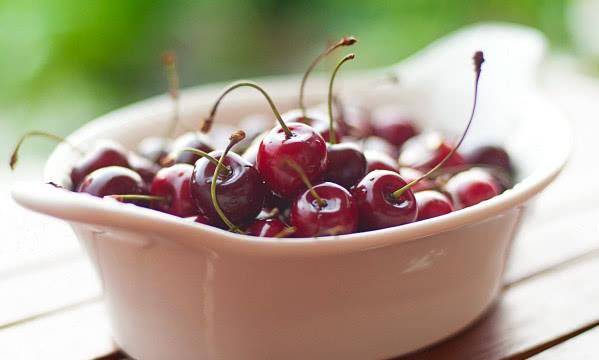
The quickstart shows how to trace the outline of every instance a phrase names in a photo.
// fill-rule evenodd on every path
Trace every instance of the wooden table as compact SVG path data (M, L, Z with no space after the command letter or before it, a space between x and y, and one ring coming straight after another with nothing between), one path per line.
M479 322L452 338L404 359L521 359L531 357L537 359L584 359L599 358L599 193L596 141L599 133L599 82L574 72L572 66L556 61L548 65L543 78L544 88L572 121L575 129L575 151L569 166L560 179L539 198L515 243L503 293L493 308ZM113 346L101 302L101 292L94 274L66 225L16 207L9 199L5 180L0 186L0 218L4 223L0 248L0 359L122 359L127 357Z

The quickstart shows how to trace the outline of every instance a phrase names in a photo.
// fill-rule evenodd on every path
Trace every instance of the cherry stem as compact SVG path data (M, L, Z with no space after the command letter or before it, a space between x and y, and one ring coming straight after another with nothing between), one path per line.
M275 235L274 234L274 238L283 238L293 234L294 232L295 234L296 228L294 227L287 227L281 231Z
M223 91L214 104L207 119L204 119L201 129L202 133L208 133L211 129L217 109L223 99L227 94L236 89L240 87L251 87L257 90L265 97L269 104L275 116L281 127L284 131L287 138L292 136L291 132L283 120L278 109L277 108L272 99L264 89L259 85L251 81L240 81L234 83L230 85Z
M135 200L152 201L164 201L164 202L168 201L168 199L164 197L160 196L146 195L130 194L126 194L128 195L108 195L104 197L108 198L112 198L119 201Z
M218 202L217 197L216 190L217 180L222 168L224 167L223 162L231 148L245 138L245 133L241 130L237 130L231 134L229 139L230 141L225 150L219 159L217 164L213 175L210 189L210 193L213 205L217 213L223 222L228 226L229 230L235 232L242 234L244 233L241 230L229 220L221 208Z
M340 60L335 67L329 82L328 95L328 103L329 125L329 143L333 144L337 143L336 135L334 129L333 106L333 86L336 75L341 66L347 61L355 59L355 54L351 53Z
M31 131L26 133L20 138L11 154L10 158L9 163L11 170L14 170L18 161L18 155L21 147L24 142L27 138L34 137L44 137L56 141L60 143L65 143L72 147L76 151L83 155L84 153L81 149L71 143L64 138L60 136L53 134L45 132L39 131Z
M299 100L299 105L303 118L307 117L307 112L306 107L304 101L304 95L305 85L309 76L314 69L320 62L324 58L339 47L347 46L351 46L357 42L356 38L352 36L347 36L349 37L344 37L335 43L328 47L312 61L302 78L300 85Z
M167 137L172 138L178 124L180 115L179 106L179 90L180 84L177 66L176 54L172 51L168 51L162 54L162 61L166 71L169 89L168 92L173 104L172 114L172 118Z
M307 187L310 192L315 199L319 207L324 207L327 205L326 201L321 198L315 190L313 186L303 170L296 162L288 158L289 159L285 159L286 164L292 168L293 170L297 172L301 179Z
M455 153L464 140L473 120L477 104L478 88L482 65L485 60L482 51L477 51L473 56L474 67L475 69L474 92L473 102L469 120L458 142L446 156L435 166L420 177L414 180L395 191L392 194L396 199L402 196L403 193L419 182L433 173L446 163Z

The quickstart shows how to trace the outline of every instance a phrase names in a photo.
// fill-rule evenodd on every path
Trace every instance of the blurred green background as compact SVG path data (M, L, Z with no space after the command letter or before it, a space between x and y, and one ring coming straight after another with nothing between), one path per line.
M356 35L361 40L356 50L361 56L354 66L367 68L395 62L418 50L431 41L465 25L482 21L509 21L533 26L546 33L555 49L570 50L571 40L567 30L565 15L569 2L564 0L425 1L421 0L383 1L328 0L324 1L230 0L211 1L155 0L110 0L92 1L70 0L0 0L0 142L12 144L18 133L35 128L65 134L100 114L135 101L163 92L167 86L159 58L164 49L174 49L179 55L182 86L189 86L209 82L303 71L307 64L323 47L326 42L346 34Z

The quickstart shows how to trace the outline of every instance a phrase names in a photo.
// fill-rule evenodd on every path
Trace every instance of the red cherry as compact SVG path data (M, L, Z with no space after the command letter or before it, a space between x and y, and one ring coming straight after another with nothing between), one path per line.
M222 170L217 179L217 190L216 197L219 206L230 221L235 224L244 224L256 217L262 208L266 192L266 188L263 181L258 172L252 165L235 153L229 153L223 160L223 165L229 170ZM217 165L205 158L200 158L196 163L193 171L191 191L197 208L208 217L211 223L223 223L214 205L211 195L211 183ZM223 151L215 151L209 154L215 159L220 159Z
M363 178L366 173L366 167L367 165L365 156L360 150L357 145L349 143L342 143L340 144L328 144L327 149L327 166L325 174L325 179L338 184L348 189L359 182Z
M409 139L416 135L419 131L411 117L407 116L401 108L391 105L376 108L372 113L372 124L374 134L385 139L394 145L399 148Z
M427 190L414 193L418 208L418 214L417 221L423 220L443 215L453 211L453 205L446 195L434 190Z
M358 211L353 198L347 190L339 185L330 182L326 182L314 186L310 189L305 191L292 203L291 212L291 223L296 230L294 235L298 237L312 237L353 233L357 230L358 222ZM314 194L318 194L316 198Z
M491 198L499 194L500 189L492 176L486 170L479 168L474 168L461 172L453 176L445 185L445 189L451 196L457 208L463 208L475 205L483 201Z
M246 233L248 235L260 237L276 237L287 229L287 226L280 220L276 218L269 218L265 219L257 219L252 222L248 227Z
M140 175L128 168L117 166L108 166L93 171L85 177L79 186L77 191L81 193L86 193L94 196L101 197L113 195L141 195L145 193L144 189L145 185Z
M397 172L399 171L398 162L385 153L373 150L365 150L364 153L366 159L367 165L367 169L366 173L376 170L387 170Z
M205 152L209 152L214 150L208 137L204 134L197 132L187 132L175 139L171 147L171 151L168 157L176 163L185 163L193 165L201 157L194 153L186 151L181 151L185 148L193 148Z
M154 201L153 206L156 210L181 217L188 217L197 214L197 210L193 201L191 194L191 178L193 171L193 166L188 164L175 164L175 165L161 169L154 178L151 184L150 191L151 195L162 197L166 200L162 201Z
M466 159L469 164L480 165L487 165L497 167L503 170L509 174L513 174L513 167L511 163L510 157L506 151L502 147L496 146L481 146L474 149L466 154Z
M257 156L257 169L275 194L285 198L291 198L306 188L298 173L284 164L289 158L297 163L304 171L309 180L313 182L321 179L326 169L327 155L327 149L325 141L314 129L307 125L300 123L290 123L286 125L291 133L290 137L281 126L277 126L268 133L261 142Z
M406 142L402 148L399 160L401 166L409 167L418 169L422 171L428 171L448 155L454 147L444 140L440 134L436 133L426 133L412 138ZM457 151L444 163L443 167L451 167L465 165L466 161Z
M329 123L328 121L316 120L317 121L312 121L311 125L323 138L326 142L330 142L331 140ZM343 141L342 140L344 135L342 131L338 128L334 129L335 134L335 138L337 142Z
M73 187L76 189L83 179L92 172L98 169L110 166L129 167L130 165L127 158L127 151L119 144L115 142L106 140L100 142L90 151L85 154L81 159L77 161L70 174Z
M393 195L396 190L402 188L407 184L398 173L385 170L376 170L367 174L352 191L355 200L358 206L360 221L360 228L363 230L371 230L385 228L413 222L417 219L417 204L412 190L408 189L402 193L398 198Z

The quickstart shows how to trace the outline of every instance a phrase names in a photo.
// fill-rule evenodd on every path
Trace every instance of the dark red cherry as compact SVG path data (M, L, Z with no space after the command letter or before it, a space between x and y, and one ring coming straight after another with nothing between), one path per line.
M173 159L175 163L185 163L193 165L200 157L199 155L186 151L181 151L184 147L194 148L205 152L209 152L214 150L209 139L205 134L197 132L188 132L176 138L171 147L171 152L169 157Z
M417 217L417 206L414 194L410 188L406 189L399 197L395 197L393 193L407 184L400 175L394 172L383 170L376 170L367 174L352 191L355 200L358 206L360 221L360 228L363 230L370 230L379 229L411 223L415 221Z
M434 190L427 190L414 193L418 208L418 215L417 219L418 221L440 216L449 213L453 211L453 206L449 198L442 193Z
M164 138L160 137L146 137L138 144L136 152L143 157L156 164L160 164L163 159L168 155L171 143L169 139Z
M509 155L502 147L496 146L480 146L465 154L466 159L469 164L480 165L487 165L497 167L505 171L509 174L513 174L513 167Z
M438 133L426 133L412 138L406 142L402 148L399 158L399 162L401 166L415 168L422 171L427 171L436 165L452 151L453 146ZM465 165L467 163L459 152L455 152L443 165L443 168L459 166Z
M262 208L267 189L259 173L253 166L238 155L231 152L224 158L223 163L227 170L222 170L218 177L216 189L216 198L220 207L230 221L236 225L242 225L255 218ZM195 164L192 177L192 195L198 210L209 218L211 223L217 224L222 222L214 207L210 193L211 184L216 165L205 158L200 158ZM216 151L209 153L214 159L219 159L223 151Z
M374 135L384 138L392 144L399 148L409 139L418 134L419 131L412 118L405 113L399 106L387 105L388 106L378 107L372 111L372 119L371 121L373 128Z
M248 235L260 237L274 237L282 233L287 227L282 221L277 218L269 218L265 219L257 219L252 222L248 227L246 233Z
M130 167L127 157L127 151L118 143L111 141L102 141L96 145L93 149L85 154L81 159L77 161L70 174L73 189L77 189L82 180L90 173L98 169L110 166Z
M365 156L360 150L357 145L349 143L340 143L338 144L328 144L327 149L327 166L325 174L325 180L338 184L348 189L359 182L363 178L366 173L366 167L367 165Z
M399 173L404 180L408 183L419 179L423 176L423 172L419 171L419 170L407 167L402 167L399 169ZM424 178L419 181L412 186L412 191L416 192L433 189L435 185L434 181Z
M314 186L310 189L305 191L292 203L291 212L291 223L296 230L293 236L300 237L313 237L331 235L349 234L355 232L358 226L358 212L355 201L352 196L346 189L339 185L330 182L326 182ZM318 196L325 203L320 203L316 197L312 193L316 192Z
M145 193L145 186L141 176L131 169L119 166L108 166L93 171L84 178L78 187L77 191L81 193L86 193L94 196L101 197L112 195L141 195Z
M491 175L483 169L479 168L474 168L461 172L453 176L445 185L445 189L451 196L456 207L463 208L475 205L483 201L491 198L499 194L500 188Z
M188 164L176 164L172 166L163 168L156 174L151 184L150 191L151 195L163 197L165 201L154 201L153 206L156 210L181 217L188 217L198 213L191 195L191 178L193 171L193 166Z
M133 152L128 153L128 161L130 165L130 168L137 172L142 178L146 184L151 183L154 177L161 167L156 163L152 161Z
M306 188L299 174L285 163L290 159L301 167L310 181L316 181L321 179L326 168L327 158L327 147L324 139L310 126L300 123L289 123L287 125L291 133L289 137L281 126L277 126L268 133L261 142L257 156L257 169L274 193L285 198L292 198Z
M398 162L387 154L379 151L371 150L365 150L364 153L367 163L367 167L366 174L374 170L385 170L397 172L399 171Z

